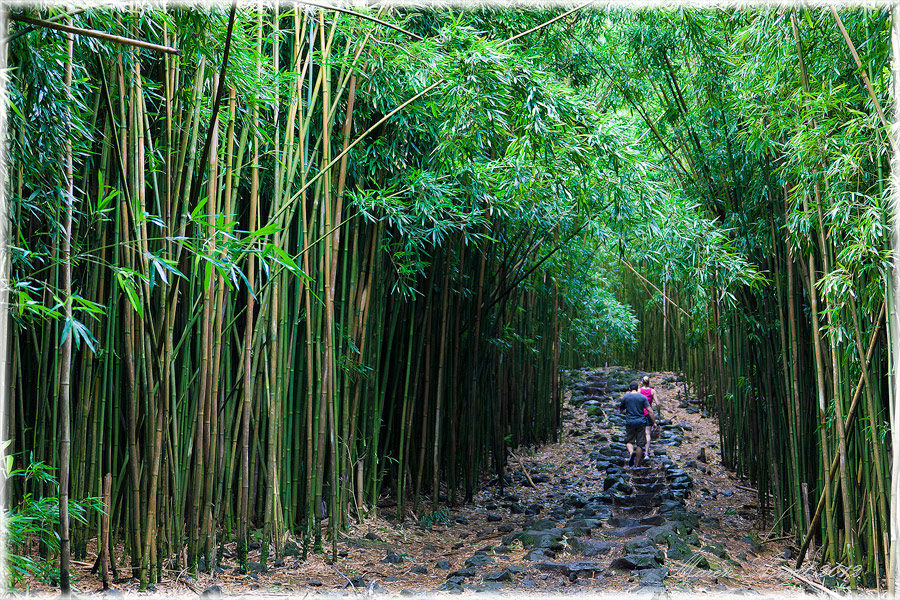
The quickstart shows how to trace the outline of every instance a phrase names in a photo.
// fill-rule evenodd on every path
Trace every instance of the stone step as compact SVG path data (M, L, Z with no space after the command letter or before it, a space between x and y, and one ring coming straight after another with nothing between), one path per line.
M664 481L663 477L656 475L644 475L640 476L632 476L631 481L633 485L637 485L652 484L660 483Z
M640 493L655 494L660 492L665 489L665 485L661 483L653 483L651 484L634 484L634 488Z
M612 495L613 505L617 507L643 507L650 508L654 506L658 506L661 502L656 493L636 493L629 496L616 495Z
M640 519L648 515L654 511L654 507L640 506L622 506L617 508L617 512L626 517L636 519Z

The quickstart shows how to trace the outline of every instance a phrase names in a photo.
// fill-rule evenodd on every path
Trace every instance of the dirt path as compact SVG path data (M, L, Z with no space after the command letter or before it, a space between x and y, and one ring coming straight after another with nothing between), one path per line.
M340 560L334 566L321 554L301 561L298 556L286 556L265 570L257 563L253 572L240 574L227 554L222 574L201 576L199 581L174 571L155 590L166 594L291 595L322 592L357 593L461 593L486 592L519 594L642 591L657 594L801 592L800 583L782 570L787 541L767 541L768 532L758 530L756 496L720 466L717 424L677 397L682 387L670 373L651 374L663 406L662 435L650 450L655 455L647 468L623 470L622 420L615 407L626 381L644 374L618 368L571 373L562 440L522 455L527 475L513 459L503 497L497 497L497 486L484 481L473 504L435 512L418 521L399 522L393 508L380 509L380 515L352 528L347 538L339 543ZM84 572L76 579L76 587L85 593L99 588L96 576ZM115 586L122 592L136 591L136 583L127 581ZM704 447L708 463L696 459ZM288 554L295 554L298 547L289 541Z

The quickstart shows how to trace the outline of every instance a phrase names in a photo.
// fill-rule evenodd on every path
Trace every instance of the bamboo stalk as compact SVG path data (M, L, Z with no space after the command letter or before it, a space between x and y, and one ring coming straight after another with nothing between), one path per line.
M42 20L12 13L6 15L10 20L22 22L36 27L40 27L58 30L70 34L70 39L72 34L94 38L106 41L155 51L170 54L179 54L180 50L174 48L151 43L143 41L110 34L95 30L81 28L54 22L49 20Z

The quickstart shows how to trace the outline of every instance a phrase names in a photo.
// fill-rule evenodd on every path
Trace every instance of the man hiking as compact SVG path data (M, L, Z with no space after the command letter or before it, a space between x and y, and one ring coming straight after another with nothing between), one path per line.
M655 426L655 419L653 411L646 397L638 391L638 382L630 382L629 387L629 392L622 397L619 406L620 411L625 413L625 441L629 456L626 466L632 464L637 467L641 464L643 452L641 445L645 437L645 428L648 423ZM646 408L647 414L643 414Z

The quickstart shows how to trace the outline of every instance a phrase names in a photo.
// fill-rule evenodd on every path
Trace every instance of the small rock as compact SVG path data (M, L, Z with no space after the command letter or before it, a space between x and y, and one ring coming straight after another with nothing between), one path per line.
M658 565L655 556L650 554L633 554L614 559L610 565L610 568L621 571L642 570L640 569L656 568Z
M484 576L484 581L492 581L508 583L515 583L515 577L510 569L506 568L499 572L489 573Z
M316 580L311 580L307 582L307 585L313 587L320 587L324 584L320 581Z
M469 558L465 560L465 565L471 567L478 567L485 566L489 564L493 564L495 561L490 557L485 554L480 554L476 553L476 554Z
M669 539L669 548L666 556L670 559L682 561L691 556L693 552L687 544L682 540L676 537L674 537Z
M387 589L380 585L378 581L374 581L367 586L367 592L374 594L379 594L390 593Z
M524 559L530 561L544 561L548 559L555 559L556 555L554 552L547 549L542 548L538 548L530 551L525 555Z
M427 568L423 566L415 566L410 569L410 573L421 574L427 574Z
M613 543L584 538L575 537L568 540L568 545L569 549L572 553L579 554L586 557L592 557L606 555L616 546Z
M640 571L640 584L643 586L662 584L663 580L668 576L669 572L667 568L654 568L650 569L647 569Z
M460 584L447 581L438 588L439 591L448 591L455 594L459 594L463 592L464 588Z
M389 550L384 559L380 562L384 563L397 564L401 564L404 560L404 558L392 550Z
M435 568L443 570L447 570L451 568L451 565L449 561L445 560L440 560L435 564Z
M273 566L276 567L283 567L284 565L284 561L282 558L278 558L273 562Z
M268 572L267 568L264 564L257 562L248 562L248 572L255 574L262 573L266 573Z
M364 537L366 539L371 541L382 542L383 542L382 538L381 538L376 534L372 532L368 532Z
M498 522L502 520L502 518L498 515L489 513L487 516L487 521L490 522Z
M727 552L721 543L713 543L702 547L701 549L722 559L729 559Z

